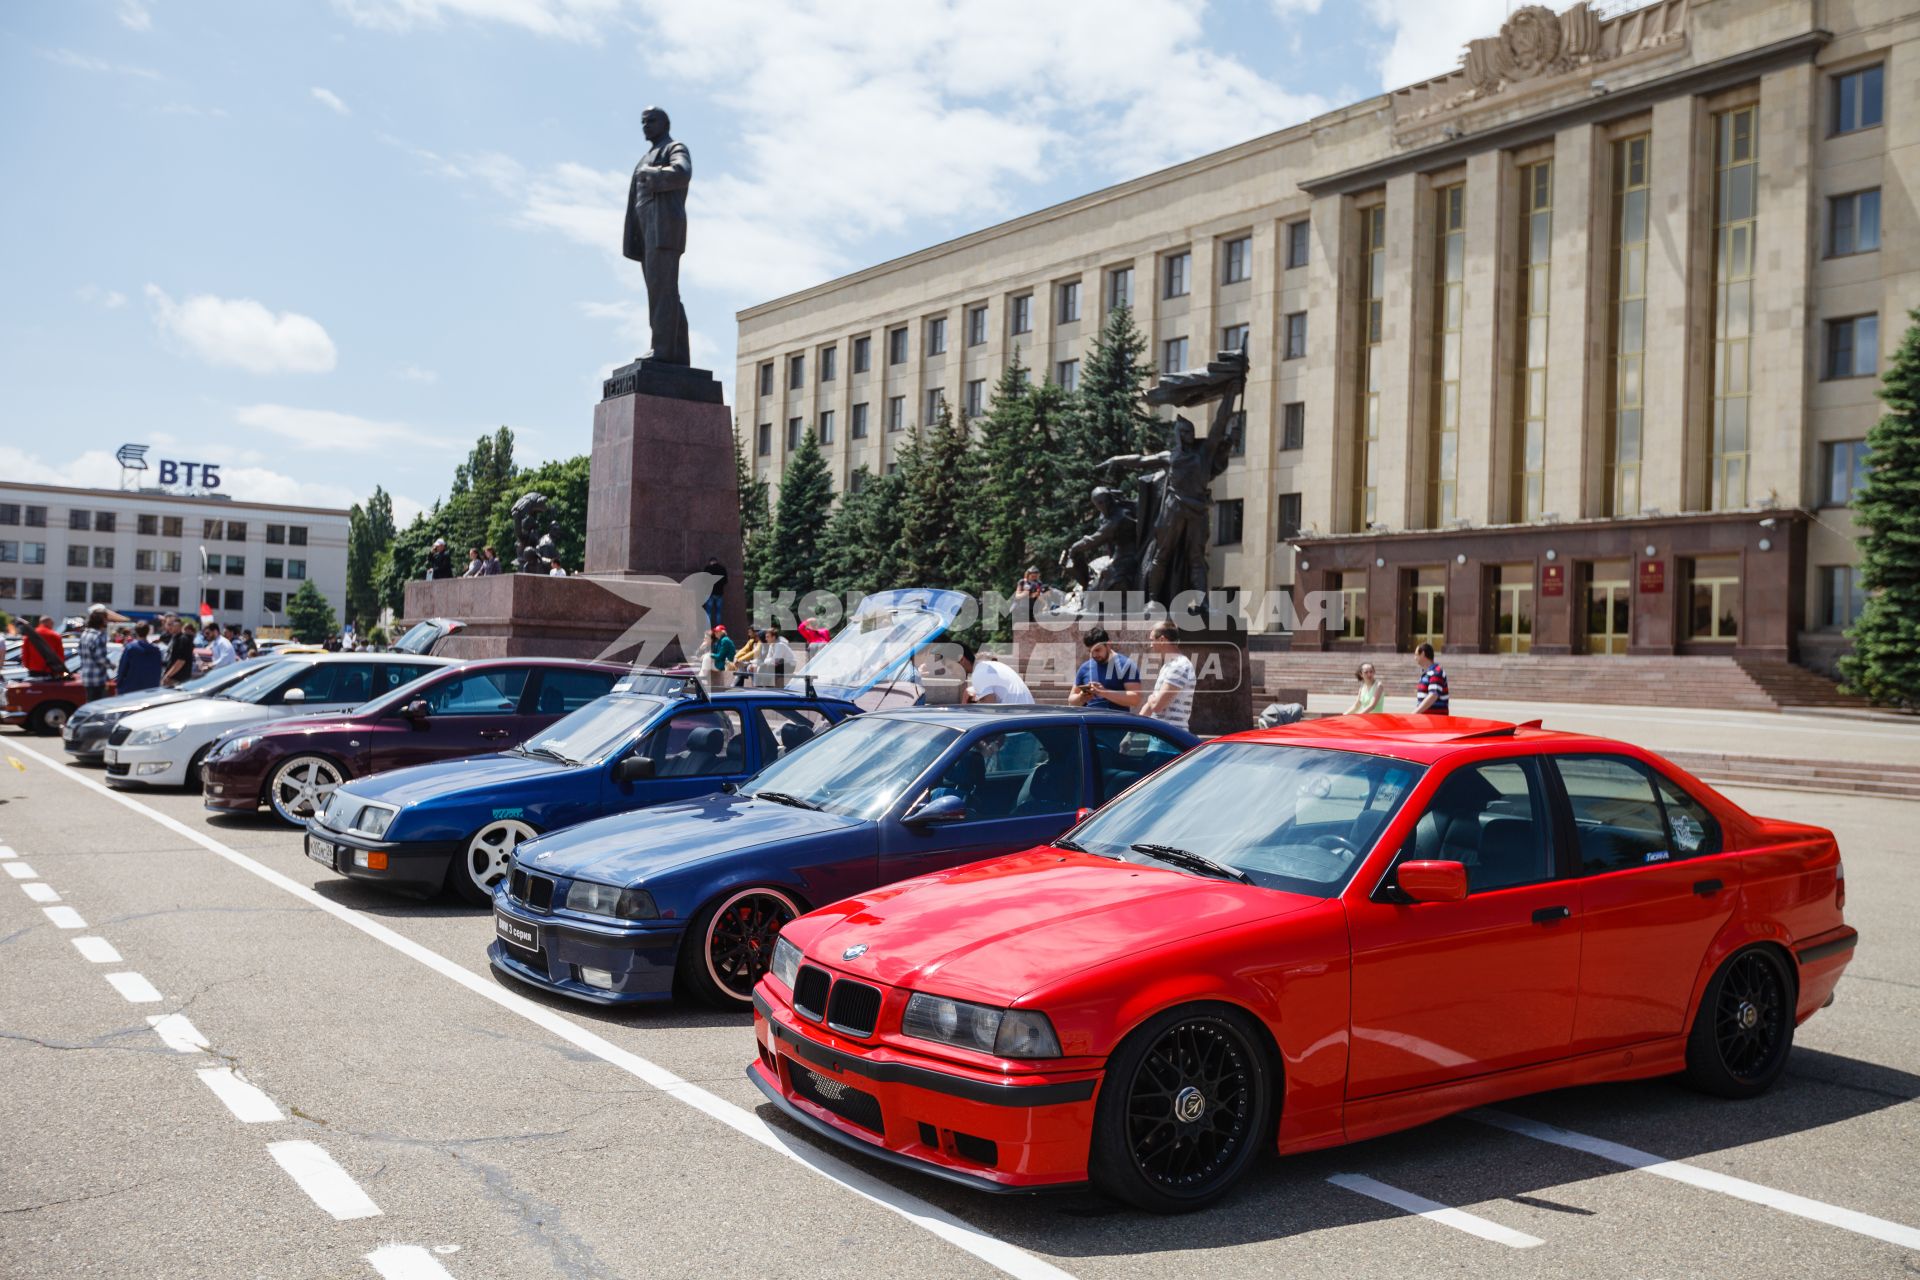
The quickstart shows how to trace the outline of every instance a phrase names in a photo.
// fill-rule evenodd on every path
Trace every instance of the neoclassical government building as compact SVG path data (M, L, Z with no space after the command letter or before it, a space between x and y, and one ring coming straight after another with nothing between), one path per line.
M1860 603L1850 500L1869 464L1862 440L1878 413L1877 380L1920 294L1920 8L1910 0L1663 0L1604 19L1586 2L1560 12L1528 5L1464 51L1459 70L739 312L736 406L754 467L773 482L808 426L820 435L838 486L862 465L883 472L905 435L946 403L978 413L1009 359L1071 387L1107 307L1130 303L1161 370L1189 367L1246 338L1253 360L1243 449L1215 488L1214 580L1245 591L1337 592L1345 607L1293 646L1393 651L1427 640L1457 653L1720 654L1830 664Z

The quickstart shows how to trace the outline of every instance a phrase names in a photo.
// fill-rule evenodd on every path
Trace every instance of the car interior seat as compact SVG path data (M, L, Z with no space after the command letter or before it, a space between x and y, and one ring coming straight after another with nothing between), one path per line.
M782 726L779 732L780 754L784 756L811 739L814 734L813 726L801 721L792 721Z
M1477 864L1469 867L1470 888L1474 891L1525 884L1539 878L1540 870L1538 863L1539 842L1535 838L1534 824L1530 819L1514 817L1494 817L1481 830Z
M538 710L540 714L551 715L561 715L564 708L564 694L561 689L550 684L543 687L538 702Z
M1077 808L1079 776L1072 759L1056 760L1049 758L1040 763L1026 778L1019 792L1013 813L1020 816L1067 812Z
M711 772L726 750L726 735L718 727L704 727L691 731L688 735L685 749L666 758L655 771L658 777L689 777Z

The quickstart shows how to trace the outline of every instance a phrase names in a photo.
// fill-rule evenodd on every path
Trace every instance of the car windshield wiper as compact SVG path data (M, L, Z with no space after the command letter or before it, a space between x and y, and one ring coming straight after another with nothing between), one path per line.
M1063 849L1072 852L1085 853L1089 851L1083 846L1063 836L1050 841L1052 847Z
M763 790L752 793L752 799L764 799L802 809L819 811L821 806L815 802L784 792Z
M1245 872L1239 870L1179 847L1154 843L1135 843L1129 847L1134 851L1143 853L1191 870L1244 883L1252 883Z
M523 744L513 749L525 755L551 759L564 765L574 765L578 762L550 748L542 746Z

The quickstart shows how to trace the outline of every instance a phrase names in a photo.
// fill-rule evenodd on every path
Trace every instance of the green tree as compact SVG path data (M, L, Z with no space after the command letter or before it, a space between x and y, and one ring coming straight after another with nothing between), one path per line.
M841 493L821 539L818 588L842 595L868 592L900 583L898 553L901 525L901 485L897 475L876 476L863 465L850 476L848 488Z
M968 424L943 403L936 421L900 450L898 473L901 483L901 525L898 543L898 585L939 587L978 592L981 578L981 469Z
M549 500L545 521L555 527L554 536L560 562L572 574L583 570L590 456L579 455L520 471L498 492L487 517L480 543L494 546L505 571L512 571L519 552L512 523L512 507L525 493L540 492Z
M334 608L309 578L287 602L286 609L289 627L295 639L303 643L320 643L337 630Z
M349 511L348 560L345 607L347 616L364 626L379 614L380 602L377 574L382 554L390 548L396 533L391 497L378 485L365 505L355 504Z
M980 501L981 561L980 575L985 589L1008 592L1028 564L1037 564L1049 573L1067 544L1081 534L1087 495L1071 490L1074 398L1054 382L1029 384L1017 353L996 386L990 411L981 420L979 443L982 476Z
M480 436L465 462L457 466L443 515L442 527L438 535L447 538L459 568L469 547L486 543L489 524L495 505L517 478L513 456L514 436L510 427L501 426L490 436Z
M733 449L743 548L743 589L750 609L756 592L767 581L772 523L767 482L754 475L748 463L736 424Z
M380 605L394 610L397 615L404 611L404 593L407 582L420 580L424 575L425 558L436 536L445 536L435 531L443 527L443 505L437 501L430 510L421 513L403 530L397 533L392 543L380 559L376 575Z
M819 584L819 546L829 520L833 501L832 482L813 430L808 429L785 467L773 517L771 535L765 555L763 585L774 592L794 591L796 603Z
M1154 419L1144 409L1143 394L1156 371L1147 356L1147 339L1136 326L1130 307L1123 304L1109 311L1083 362L1073 418L1077 463L1088 475L1097 463L1111 456L1155 451L1159 446L1160 431Z
M1842 660L1841 674L1848 687L1876 702L1909 710L1920 708L1920 308L1909 313L1910 325L1883 378L1879 394L1888 409L1866 436L1870 465L1865 483L1853 500L1854 517L1862 529L1860 580L1868 595L1864 609L1850 631L1854 652Z

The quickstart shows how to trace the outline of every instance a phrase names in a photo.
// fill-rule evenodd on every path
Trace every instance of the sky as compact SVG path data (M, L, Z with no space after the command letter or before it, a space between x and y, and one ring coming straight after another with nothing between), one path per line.
M0 11L0 477L29 482L117 486L121 443L148 443L152 457L215 463L234 498L345 506L384 485L403 520L444 493L454 467L478 434L511 425L523 465L586 452L601 377L647 348L641 273L618 254L627 177L643 149L640 109L662 104L695 161L683 282L695 360L731 387L737 309L1452 69L1466 39L1498 30L1510 0L599 0L9 0Z

